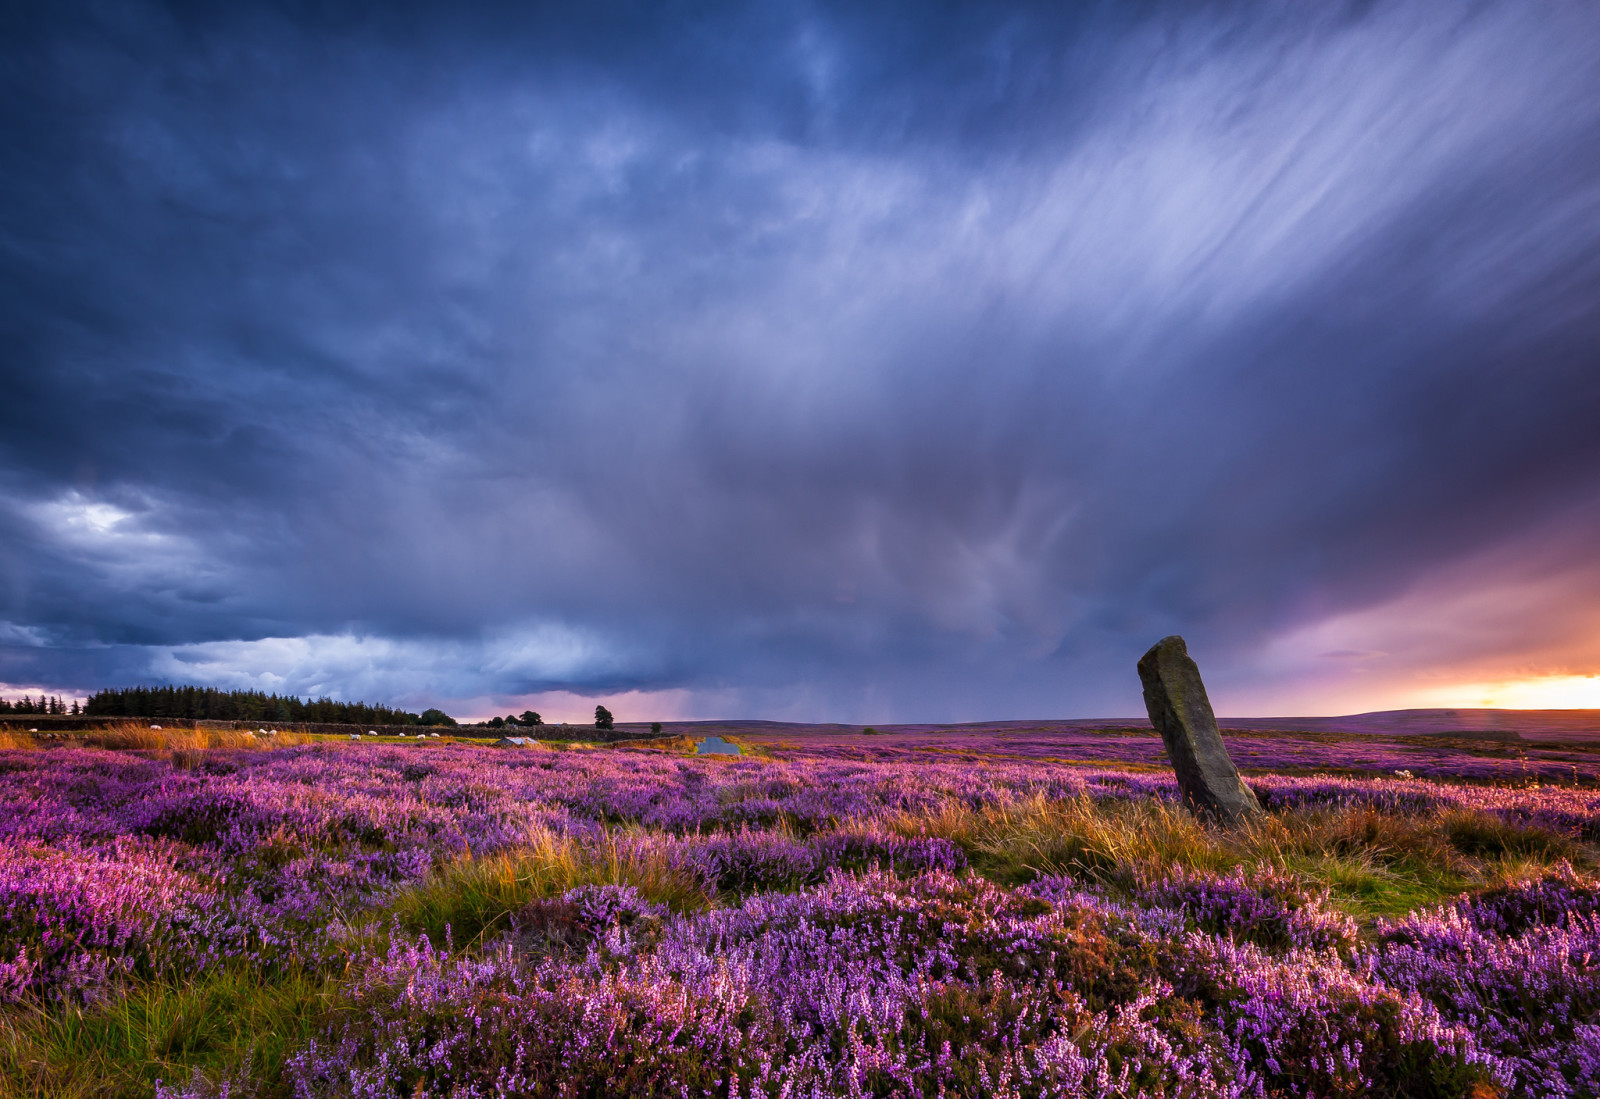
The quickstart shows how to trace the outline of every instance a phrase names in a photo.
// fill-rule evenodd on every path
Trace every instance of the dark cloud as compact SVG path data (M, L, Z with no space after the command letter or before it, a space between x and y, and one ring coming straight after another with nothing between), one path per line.
M1294 697L1394 651L1384 683L1487 656L1582 664L1568 625L1419 650L1385 642L1386 606L1414 621L1419 590L1455 576L1431 606L1448 621L1461 591L1556 576L1563 606L1600 606L1588 566L1600 541L1600 17L1583 4L1398 4L1306 10L1276 5L926 8L858 5L185 8L56 6L9 18L0 77L0 385L0 681L70 687L166 676L417 699L676 691L679 709L927 719L1138 710L1131 663L1155 636L1181 629L1240 706ZM1323 636L1357 615L1361 636Z

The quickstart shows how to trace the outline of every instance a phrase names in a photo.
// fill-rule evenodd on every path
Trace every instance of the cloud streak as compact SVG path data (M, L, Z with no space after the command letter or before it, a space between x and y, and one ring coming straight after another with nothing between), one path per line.
M1354 709L1451 675L1536 667L1597 671L1563 607L1596 608L1594 494L1600 487L1600 21L1587 6L1400 4L1300 12L1265 4L1052 16L1027 6L917 18L901 9L737 8L627 20L501 12L289 18L276 12L43 16L13 37L1 272L8 400L0 414L0 680L82 686L151 676L476 700L669 692L676 710L869 720L1137 712L1132 662L1154 637L1181 629L1233 705ZM1548 598L1484 622L1476 647L1449 641L1465 592L1514 589L1536 570ZM1303 652L1363 651L1380 689Z

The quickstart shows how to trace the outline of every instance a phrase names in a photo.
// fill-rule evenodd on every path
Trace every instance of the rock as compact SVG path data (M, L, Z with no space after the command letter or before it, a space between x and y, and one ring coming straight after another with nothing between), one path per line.
M507 747L525 747L530 745L530 738L522 737L504 737L494 742L494 746Z
M1197 665L1189 656L1184 640L1175 634L1159 641L1137 662L1149 719L1160 735L1174 767L1184 801L1194 813L1232 824L1261 811L1253 792L1243 783L1223 744Z

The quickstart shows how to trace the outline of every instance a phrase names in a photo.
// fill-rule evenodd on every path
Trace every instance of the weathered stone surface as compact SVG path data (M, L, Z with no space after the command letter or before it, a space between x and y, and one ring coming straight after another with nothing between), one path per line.
M1174 634L1159 641L1137 662L1149 719L1161 736L1173 764L1184 801L1198 815L1234 823L1260 811L1260 805L1252 791L1243 783L1223 744L1197 665L1189 656L1183 638Z

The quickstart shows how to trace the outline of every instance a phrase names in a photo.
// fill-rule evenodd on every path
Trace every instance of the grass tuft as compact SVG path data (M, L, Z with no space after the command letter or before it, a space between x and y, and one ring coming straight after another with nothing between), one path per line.
M1319 807L1268 813L1237 827L1203 824L1175 803L1081 799L1055 802L1039 798L976 810L952 802L928 813L904 815L892 823L903 834L940 836L961 845L976 870L1001 884L1016 885L1046 874L1063 874L1130 892L1140 880L1169 873L1173 866L1223 873L1237 866L1270 865L1330 891L1335 902L1357 917L1394 916L1476 889L1553 873L1563 861L1593 867L1596 852L1543 829L1512 823L1483 813L1396 814L1351 807Z
M216 729L156 729L145 723L129 722L86 731L72 736L72 744L114 750L188 752L221 749L266 749L296 745L306 742L306 738L290 733L280 733L270 737L258 737L247 731Z
M456 949L470 948L507 929L511 915L535 900L553 897L583 884L633 885L646 899L682 911L702 910L712 902L697 879L683 871L672 869L661 855L628 850L613 833L600 840L577 840L548 833L526 847L485 857L470 857L451 863L422 883L400 892L378 919L386 922L393 918L409 933L426 933L436 946L445 943L446 928Z
M240 964L175 984L163 982L135 987L99 1004L68 1008L13 1005L0 1018L0 1093L11 1099L146 1099L160 1080L171 1086L187 1083L197 1071L212 1080L250 1080L263 1099L289 1094L280 1073L286 1056L312 1039L336 993L333 978L296 972L265 975Z
M1570 859L1577 856L1577 849L1574 843L1548 829L1536 826L1519 824L1485 813L1461 810L1443 814L1441 822L1444 835L1455 849L1465 855L1479 857L1525 857L1551 859Z

